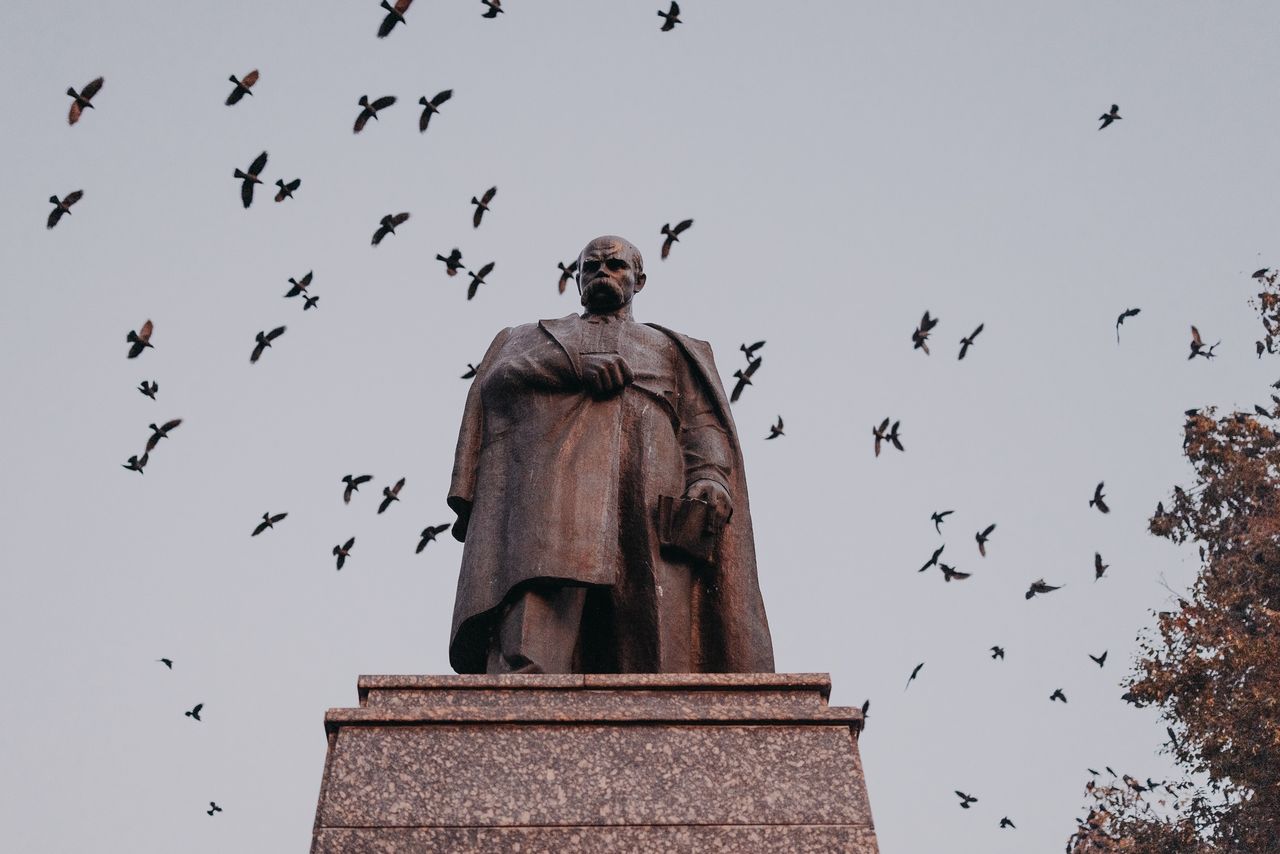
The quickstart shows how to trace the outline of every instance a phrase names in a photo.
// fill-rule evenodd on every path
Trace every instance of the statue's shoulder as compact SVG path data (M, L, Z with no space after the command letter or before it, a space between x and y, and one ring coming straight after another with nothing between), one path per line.
M706 341L675 331L656 323L646 323L642 325L658 331L673 339L686 349L700 357L711 360L713 357L711 345Z

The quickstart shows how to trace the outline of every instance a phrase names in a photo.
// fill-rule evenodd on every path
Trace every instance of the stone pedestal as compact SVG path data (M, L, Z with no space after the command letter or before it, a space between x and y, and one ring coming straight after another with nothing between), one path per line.
M857 743L863 720L858 709L828 707L830 680L826 674L647 675L360 676L358 708L329 710L325 718L329 744L313 836L312 854L414 852L760 852L875 854L877 849Z

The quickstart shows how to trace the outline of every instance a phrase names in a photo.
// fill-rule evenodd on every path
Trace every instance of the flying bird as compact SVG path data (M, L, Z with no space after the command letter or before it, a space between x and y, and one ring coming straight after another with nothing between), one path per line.
M476 294L480 285L485 283L486 276L492 272L495 266L495 262L490 262L481 267L479 271L468 271L468 275L471 280L467 292L467 300L471 300Z
M473 214L473 227L478 228L485 212L489 210L489 204L496 195L497 187L493 186L486 191L481 198L472 197L470 203L477 207Z
M168 658L162 658L155 661L162 663L169 669L172 670L173 660Z
M1068 701L1062 690L1059 688L1054 690L1050 697L1051 702L1054 701L1059 701L1066 704Z
M421 538L415 550L415 553L421 553L429 542L435 541L438 535L446 531L450 528L450 523L445 523L440 525L430 526L423 529L420 536Z
M439 112L439 107L449 100L453 93L451 89L447 89L439 92L433 98L428 99L424 96L420 98L418 103L424 107L419 120L419 127L420 133L425 132L433 115Z
M1104 666L1106 661L1108 652L1104 650L1104 652L1099 656L1095 656L1090 653L1088 657L1101 668Z
M65 93L73 99L68 115L68 125L75 125L79 120L84 109L93 109L92 99L104 85L104 77L98 77L85 85L78 94L73 87L69 87Z
M1264 278L1267 274L1271 268L1262 268L1258 270L1251 274L1251 278L1260 279Z
M1190 353L1187 360L1191 360L1198 356L1202 356L1208 359L1215 357L1214 349L1222 342L1220 341L1208 346L1204 345L1202 340L1201 335L1196 326L1192 325L1191 330L1192 337L1190 344Z
M740 349L744 354L749 363L752 360L756 352L766 344L766 341L760 340L749 345L745 343L740 344Z
M961 799L959 806L964 809L969 809L971 803L976 803L978 799L959 790L955 790L955 794Z
M779 415L776 424L770 426L770 434L764 438L770 440L785 435L783 431L783 418Z
M158 391L158 382L143 380L137 389L144 395L154 400L156 399L156 394Z
M737 381L731 393L730 401L733 403L737 402L746 386L751 385L753 374L758 370L762 363L762 358L758 357L749 361L746 368L735 371L733 375Z
M353 494L358 491L359 486L372 480L372 475L368 475L354 476L349 474L342 477L342 482L346 485L343 492L343 502L349 504Z
M345 544L337 545L334 546L332 552L336 559L336 568L339 572L343 567L348 556L355 542L354 536L347 540Z
M496 18L498 14L503 13L505 10L501 8L501 0L482 0L483 5L487 6L487 10L481 17L491 19Z
M913 349L922 349L928 355L930 352L927 342L932 329L937 325L939 319L931 318L930 312L926 310L917 328L913 330L911 338L913 345Z
M1053 586L1046 583L1042 578L1032 583L1024 596L1028 601L1038 594L1046 594L1061 588L1059 586Z
M121 465L129 470L144 473L144 469L149 459L149 454L144 452L140 457L136 455L130 456L126 464Z
M1115 324L1117 343L1120 341L1120 328L1126 319L1137 316L1140 312L1141 308L1127 308L1118 316Z
M933 551L930 559L917 571L919 572L923 572L933 566L937 565L942 554L945 548L945 543Z
M47 218L47 229L53 229L64 215L70 215L70 208L80 200L84 194L81 189L70 193L60 200L56 195L49 197L49 202L55 206Z
M1118 112L1120 108L1115 104L1111 105L1110 111L1103 114L1098 118L1101 124L1098 130L1106 128L1116 120L1122 119Z
M204 703L198 703L190 710L184 712L184 715L192 718L197 721L202 721L200 716Z
M921 662L914 667L907 681L904 691L907 690L912 682L917 678L918 674L924 666L924 662Z
M455 246L447 257L443 255L437 254L436 259L442 262L446 265L446 271L449 276L455 276L460 269L465 269L461 263L462 253Z
M675 242L679 242L679 235L693 225L693 219L686 219L678 223L673 229L669 223L663 225L659 233L666 236L661 249L661 258L665 260L669 255L672 246Z
M961 347L958 358L960 360L964 360L969 348L973 345L976 337L983 331L985 324L981 322L976 329L968 336L961 339Z
M1104 564L1101 554L1099 552L1095 552L1094 564L1095 574L1095 582L1102 578L1107 568L1109 568L1109 564Z
M274 198L275 202L281 202L288 198L292 198L294 193L300 186L302 179L298 178L286 183L283 179L277 179L276 185L279 189Z
M319 296L304 296L304 301L303 310L305 311L314 308L318 304Z
M257 536L268 529L273 529L276 523L287 517L287 512L273 515L268 512L264 512L262 516L262 521L252 531L251 536Z
M147 455L154 449L161 439L168 437L169 432L181 425L183 419L177 418L168 421L158 427L153 423L148 425L152 432L152 434L147 441L145 448Z
M898 451L906 451L900 440L900 433L899 429L900 421L894 421L890 428L889 432L886 438Z
M991 657L994 661L996 658L1003 660L1005 657L1005 651L1003 647L996 645L991 647L990 646Z
M565 292L568 282L576 275L578 268L578 260L576 259L567 265L559 261L557 265L561 272L558 282L558 291L561 295Z
M679 16L681 11L678 3L672 0L669 10L665 12L658 10L657 15L663 18L664 22L661 28L662 33L672 30L678 24L683 23Z
M255 336L255 345L250 357L250 363L252 364L257 362L266 348L271 347L274 340L283 335L286 330L286 326L280 326L268 332L260 331Z
M213 816L217 812L221 812L222 808L212 801L210 801L210 809L206 811L209 816Z
M407 23L404 15L414 0L396 0L394 7L385 0L381 0L380 7L388 11L379 27L377 34L378 38L386 38L398 23Z
M932 513L930 518L935 524L935 528L938 534L940 534L940 526L947 516L951 515L956 511L952 510L946 510L944 511L936 511Z
M1003 817L1000 821L999 826L1002 829L1009 828L1016 829L1016 825L1007 817Z
M234 88L229 94L225 102L226 106L231 106L237 103L246 95L253 95L252 88L256 83L259 77L259 71L255 69L238 79L235 75L230 75L229 80L234 84Z
M387 108L394 104L397 100L395 96L385 96L370 102L368 95L362 95L357 102L362 108L353 125L353 133L360 133L371 118L376 120L378 112Z
M1110 509L1105 500L1105 496L1103 492L1104 482L1099 482L1095 489L1093 496L1089 501L1089 506L1093 507L1096 506L1099 511L1105 514L1109 513Z
M312 280L314 271L310 271L299 280L292 278L287 279L291 287L285 294L285 298L291 298L300 295L304 295Z
M268 158L268 153L264 150L249 166L247 173L235 168L233 176L241 181L241 197L243 205L247 210L253 202L254 185L262 183L259 176L265 168Z
M127 354L127 358L135 358L147 348L154 348L150 341L153 331L153 322L148 318L137 332L132 330L127 333L126 340L131 346Z
M378 228L374 233L372 237L372 245L377 246L389 234L394 234L396 231L396 227L400 226L410 218L410 214L406 212L395 214L389 214L382 217Z
M971 573L962 572L957 570L952 566L943 563L939 563L939 567L944 575L944 580L949 583L953 580L964 580L971 577Z
M987 556L985 547L989 537L996 527L995 522L974 535L977 542L980 553L983 557Z
M459 377L465 380L474 378L478 372L476 366L471 363L467 363L467 371Z
M394 502L399 500L399 494L405 483L405 478L401 477L392 487L384 487L383 492L383 499L376 513L381 514Z

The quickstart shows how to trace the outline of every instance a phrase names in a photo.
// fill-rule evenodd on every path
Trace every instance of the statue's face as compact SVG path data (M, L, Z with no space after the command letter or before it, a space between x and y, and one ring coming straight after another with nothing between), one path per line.
M616 239L602 238L590 242L580 257L579 276L579 287L582 303L592 313L605 313L613 311L629 303L637 292L643 288L646 277L642 270L637 250L631 244Z

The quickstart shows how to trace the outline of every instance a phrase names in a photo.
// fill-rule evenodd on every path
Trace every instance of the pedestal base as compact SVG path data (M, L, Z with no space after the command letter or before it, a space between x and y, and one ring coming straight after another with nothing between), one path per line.
M857 745L862 719L858 709L828 707L830 677L812 674L632 675L368 676L359 678L360 708L330 710L325 717L329 746L312 844L312 854L367 852L648 852L843 852L873 854L877 849Z

